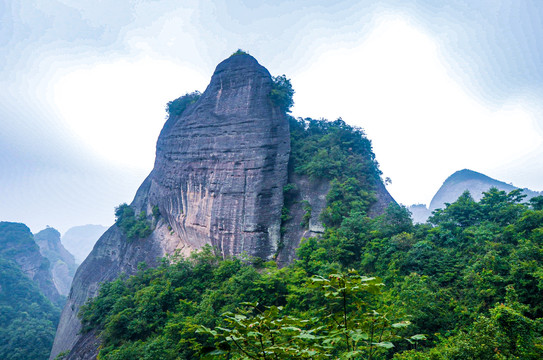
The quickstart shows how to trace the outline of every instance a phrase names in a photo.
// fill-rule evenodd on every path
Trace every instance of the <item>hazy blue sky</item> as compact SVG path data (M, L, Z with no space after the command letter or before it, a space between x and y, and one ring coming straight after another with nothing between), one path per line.
M274 75L287 74L296 90L293 115L344 119L348 123L365 128L385 176L393 178L389 190L401 204L428 203L446 177L458 169L469 168L521 187L542 190L543 126L543 4L539 1L276 1L90 1L56 0L32 1L0 0L0 220L25 222L35 232L49 224L63 232L70 227L87 223L112 224L114 205L131 201L138 185L153 167L156 138L165 120L164 103L192 90L204 90L216 65L239 47L249 52Z

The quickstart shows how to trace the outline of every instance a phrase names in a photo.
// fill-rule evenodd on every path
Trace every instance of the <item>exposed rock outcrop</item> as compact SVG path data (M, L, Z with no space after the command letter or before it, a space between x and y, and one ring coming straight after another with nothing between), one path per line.
M289 220L284 222L283 227L283 233L281 248L277 257L277 262L279 266L284 266L289 264L295 259L296 251L302 239L321 235L324 231L324 227L319 219L321 213L326 206L326 196L330 188L330 182L324 179L316 181L312 181L306 176L291 174L289 183L295 184L295 189L288 205L289 210Z
M42 293L52 302L57 305L61 305L62 299L53 282L48 260L41 254L38 246L35 242L32 234L27 226L20 223L0 222L0 256L17 264L25 274L29 278L35 282Z
M80 335L81 325L77 315L80 307L88 298L96 295L101 282L115 279L121 273L132 274L136 271L137 265L141 262L152 264L156 263L157 258L162 256L166 251L160 246L164 238L164 226L157 228L149 238L129 241L115 224L101 237L92 252L80 266L77 271L72 284L72 289L62 313L54 343L51 358L52 360L61 352L72 349L69 359L94 359L96 355L96 348L88 344L98 344L93 332Z
M283 187L287 184L290 149L290 136L289 123L283 110L271 101L272 79L268 71L250 55L234 55L218 65L205 92L178 114L172 114L164 126L158 139L155 166L138 190L131 207L139 214L144 211L153 227L151 235L144 239L129 240L115 224L100 238L89 255L77 270L66 306L63 311L51 355L52 360L60 352L70 350L69 359L96 359L98 342L94 332L80 334L81 327L77 313L87 299L96 295L101 282L113 280L121 273L133 274L141 261L153 266L158 258L178 250L185 255L208 244L216 247L224 256L243 254L268 259L276 257L281 266L292 261L301 238L320 234L325 230L318 218L326 205L326 196L330 188L329 180L310 180L305 176L290 174L289 182L296 184L298 191L290 205L292 219L281 232L281 214L284 203ZM393 199L378 180L374 190L378 198L369 211L369 215L378 215ZM307 222L307 226L299 225L302 220ZM306 215L310 206L311 216Z
M60 238L60 233L55 229L50 227L41 231L34 235L34 238L40 249L41 254L49 260L52 277L55 286L57 290L61 295L66 296L68 295L73 277L77 268L75 263L74 256L67 251L62 244Z
M144 261L151 265L155 264L158 258L177 249L185 253L208 244L215 246L224 254L247 254L269 259L275 254L280 238L280 218L283 201L283 187L286 183L290 144L288 123L283 112L268 99L272 88L272 80L268 71L249 55L236 55L218 65L206 90L197 102L187 107L181 115L170 118L166 123L158 139L155 167L139 189L132 204L138 214L143 209L150 215L156 206L161 214L156 227L148 238L129 242L117 226L111 227L100 239L76 273L68 301L63 311L51 355L51 360L61 351L72 350L68 359L94 359L96 354L89 350L89 344L95 344L93 333L79 334L81 325L77 316L80 307L88 298L96 295L100 282L112 280L122 272L129 274L134 273L138 263Z
M199 248L208 242L220 249L224 255L246 253L268 259L275 252L280 236L280 213L283 201L282 189L287 180L287 167L290 147L288 123L283 113L268 99L273 85L269 72L249 55L236 55L218 65L208 87L199 100L185 111L174 123L166 125L158 140L155 167L150 177L148 204L157 206L175 232L190 247Z
M296 250L299 246L302 239L321 236L324 232L325 228L320 219L321 215L327 204L327 195L330 189L330 182L325 179L311 180L306 176L289 173L289 183L295 185L295 189L292 193L289 204L285 204L289 210L289 219L283 223L281 248L279 249L276 260L279 266L285 266L292 262L296 257ZM368 213L369 217L375 217L383 213L387 206L391 203L396 203L383 184L380 180L376 180L374 187L375 201L370 207Z

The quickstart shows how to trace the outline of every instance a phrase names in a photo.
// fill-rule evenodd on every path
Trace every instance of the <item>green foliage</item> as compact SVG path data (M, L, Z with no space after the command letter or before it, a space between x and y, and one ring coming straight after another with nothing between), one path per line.
M198 90L191 93L188 93L178 98L167 103L166 108L167 113L169 118L173 118L182 114L188 106L196 102L200 98L201 94Z
M293 98L294 92L290 81L285 75L281 75L276 77L272 77L272 88L269 97L272 103L279 107L284 113L290 113L290 109L294 104Z
M53 341L60 314L59 304L52 304L41 292L36 285L13 259L26 259L33 254L39 254L39 249L29 229L24 224L5 222L0 222L0 359L12 360L41 359L48 359L49 354ZM49 262L44 258L42 263L38 265L40 270L49 269Z
M537 359L542 357L543 279L543 202L539 196L524 204L520 191L506 192L491 188L478 203L467 191L456 201L434 212L428 224L413 225L408 209L391 203L381 215L370 218L368 214L376 200L375 189L381 175L369 141L361 130L347 125L340 119L333 121L290 118L291 140L290 173L329 183L330 187L322 217L326 231L321 237L304 239L297 250L298 261L282 269L261 260L220 259L208 248L186 260L175 256L167 259L156 269L141 268L136 276L122 278L102 286L100 294L83 307L81 314L85 330L97 329L103 341L99 359L134 359L144 354L145 359L191 359L200 357L240 359L321 358L394 359ZM125 203L118 208L117 221L123 231L138 234L137 221L147 221L145 214L136 215ZM281 214L282 230L292 218L291 207L300 197L295 185L287 184L283 190L285 201ZM302 204L304 215L301 225L306 227L312 215L310 204ZM284 96L276 94L277 102Z
M365 273L383 276L390 289L385 295L389 303L397 309L404 309L410 314L414 332L425 333L441 349L440 344L461 331L466 332L480 318L492 319L492 310L496 305L507 301L509 289L515 289L515 295L524 317L538 324L543 314L543 212L521 202L518 192L506 193L492 189L485 194L480 202L475 202L468 193L463 194L457 201L434 213L430 224L412 226L407 209L392 204L383 215L370 219L362 213L351 212L348 217L338 216L335 225L341 220L341 226L328 228L322 239L306 239L298 250L299 264L309 273L318 273L334 262L345 268L353 267ZM541 344L541 329L536 326L530 336L531 352ZM405 351L405 359L429 358L430 354L422 353L418 350ZM531 358L518 352L508 358ZM477 347L482 339L474 339L470 346ZM476 358L480 355L471 355L463 358Z
M351 214L367 214L372 204L376 201L375 192L376 181L380 181L380 172L372 150L371 143L366 137L362 129L348 125L341 119L331 122L325 120L301 119L295 119L290 117L291 139L291 154L289 164L289 171L297 174L304 175L315 181L329 181L331 186L327 198L327 205L321 215L321 219L328 228L336 228L341 225L342 221ZM306 227L311 214L308 210L304 209L306 216L301 225Z
M443 338L438 346L425 353L415 353L395 356L395 359L417 359L414 354L417 354L419 359L448 360L480 359L484 360L527 359L543 359L543 348L538 324L507 305L501 304L491 309L489 316L480 316L468 329L448 338Z
M47 359L54 339L56 328L60 314L60 309L43 296L37 287L22 271L18 265L0 256L0 358L8 360Z
M290 169L296 173L306 175L313 179L318 179L322 178L330 180L336 179L341 180L349 178L356 178L371 189L375 181L381 174L372 149L371 142L366 137L362 129L348 125L341 118L334 121L294 118L290 116L291 146Z
M273 263L260 262L258 270L239 259L222 260L209 248L189 259L174 257L166 260L156 269L141 269L137 276L120 279L103 285L99 295L83 308L81 315L85 329L99 329L103 342L100 359L129 359L144 353L147 359L193 359L205 355L212 358L247 359L359 358L366 359L537 359L542 357L543 277L543 211L522 203L515 192L507 194L491 190L477 203L467 194L434 215L433 224L412 225L406 208L393 204L381 215L371 219L357 208L327 229L323 237L304 239L297 252L299 260L280 270ZM369 275L362 278L356 271Z
M115 223L123 232L129 240L132 240L145 238L153 232L151 221L147 220L147 215L145 211L143 211L136 217L133 208L125 203L124 203L115 208ZM155 210L153 207L153 214L155 214Z
M342 182L335 179L331 182L331 187L327 197L327 206L321 214L321 218L327 227L336 227L340 225L345 218L350 216L351 213L361 213L366 214L370 205L376 201L374 193L368 191L368 187L363 185L357 178L351 177Z
M284 222L285 222L291 219L293 217L290 214L290 210L286 207L282 207L281 216L281 221Z
M539 195L541 196L537 196L530 199L529 202L535 211L536 210L543 210L543 195Z
M292 192L297 190L297 185L292 183L289 183L283 187L283 192L285 195L286 196Z
M218 359L221 355L228 359L233 354L241 358L256 359L301 359L358 358L362 356L368 359L377 358L379 354L385 354L394 346L391 341L403 339L397 333L410 324L408 321L393 323L385 316L372 309L368 300L368 295L379 295L382 284L379 279L360 276L354 270L347 273L333 273L326 277L314 276L308 283L308 287L314 289L325 298L325 306L318 310L315 316L305 319L282 313L283 307L270 306L260 311L258 303L244 303L247 308L235 313L224 313L226 326L217 327L213 330L202 326L200 331L211 335L217 340L215 348L207 349L205 358ZM408 340L424 339L424 336L412 336Z
M312 213L312 208L309 202L307 201L302 201L304 214L302 218L302 221L300 225L304 228L308 228Z
M249 55L249 53L241 49L239 49L233 53L230 57L234 56L243 55Z
M467 189L458 199L455 203L452 204L446 203L446 210L437 209L429 220L432 223L437 225L446 221L450 221L461 227L466 227L478 224L482 220L481 217L482 214L480 204L474 201Z
M222 313L234 310L239 303L239 299L264 302L271 305L279 305L284 300L285 286L279 279L279 274L269 277L258 272L254 268L238 259L224 260L213 254L212 248L205 248L202 252L186 259L176 256L164 260L160 266L155 269L140 268L138 275L128 278L120 278L115 281L102 285L98 296L81 309L80 314L85 331L95 328L100 330L104 345L100 353L100 359L129 359L133 354L145 353L148 359L193 359L196 353L206 346L210 346L208 335L195 333L199 325L214 326Z
M69 351L64 351L60 353L55 357L55 359L53 360L65 360L67 357L69 353Z
M25 225L20 223L0 222L0 255L8 259L13 259L25 254L30 250L39 252L39 247L35 242L29 228Z
M156 205L152 207L152 214L154 219L157 220L160 216L161 215L158 205L157 207Z

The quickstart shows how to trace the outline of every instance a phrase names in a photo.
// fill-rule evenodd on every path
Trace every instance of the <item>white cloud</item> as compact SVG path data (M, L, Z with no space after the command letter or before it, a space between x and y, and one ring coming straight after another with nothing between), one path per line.
M294 113L301 116L334 118L341 117L349 123L363 127L374 144L374 149L385 176L391 177L394 183L388 187L394 197L402 203L428 203L444 179L456 170L468 168L494 176L501 175L500 168L528 155L542 143L542 135L534 120L535 113L521 95L500 106L492 108L470 95L470 84L457 82L463 77L450 73L451 67L442 56L436 40L403 17L384 13L375 17L373 27L359 42L339 45L321 44L326 51L301 72L291 74L296 92ZM66 74L54 84L54 100L64 122L96 152L112 162L150 170L153 161L156 138L164 122L164 106L166 102L195 89L203 90L209 79L208 68L203 64L183 65L159 58L157 43L177 48L195 49L190 37L174 30L176 22L158 21L151 26L156 41L134 30L124 34L132 52L142 54L134 60L112 60L77 69ZM500 178L505 181L516 180Z
M175 64L171 62L145 57L133 61L121 60L93 65L87 68L71 71L57 81L54 86L54 100L59 113L67 125L98 154L110 161L139 168L151 169L154 159L156 139L165 121L165 106L167 102L193 90L202 90L208 79L196 70Z

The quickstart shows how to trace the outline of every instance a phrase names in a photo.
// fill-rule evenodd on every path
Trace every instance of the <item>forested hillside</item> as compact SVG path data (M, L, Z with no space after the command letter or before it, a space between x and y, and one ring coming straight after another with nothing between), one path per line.
M47 359L52 345L60 312L58 293L52 298L59 303L52 303L45 295L43 289L48 290L54 289L49 270L49 262L39 255L38 247L34 241L29 229L24 224L4 222L0 222L0 359L13 360L26 360L31 359L40 360Z
M310 176L327 177L332 184L321 219L326 227L323 237L304 239L297 252L298 260L279 270L275 263L241 256L223 259L209 247L187 259L175 256L169 257L156 269L148 269L142 264L136 277L123 277L103 285L98 296L80 311L85 331L99 331L103 343L99 359L190 359L206 357L214 359L326 359L331 358L372 359L539 359L543 357L541 337L543 309L543 197L537 197L525 204L519 191L506 192L491 188L478 203L466 192L457 201L434 213L427 224L412 225L408 210L392 202L382 215L369 218L368 210L376 196L368 180L380 174L375 162L360 164L358 153L371 153L371 145L361 130L350 127L341 121L331 122L291 119L293 168ZM287 184L285 192L293 191Z

